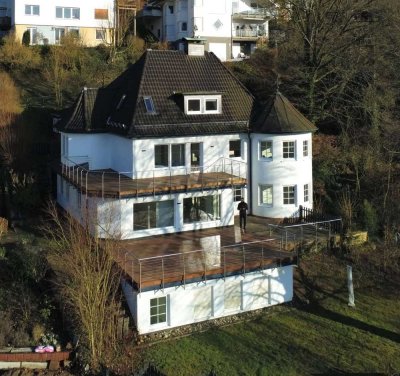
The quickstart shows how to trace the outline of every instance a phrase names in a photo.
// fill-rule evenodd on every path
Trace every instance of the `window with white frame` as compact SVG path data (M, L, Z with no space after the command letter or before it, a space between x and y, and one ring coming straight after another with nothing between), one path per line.
M273 202L273 186L271 185L260 185L259 188L259 199L260 205L263 205L272 206Z
M167 297L165 297L167 296L150 299L150 324L153 325L157 324L164 323L167 321Z
M309 200L309 186L310 185L306 184L304 186L304 202L308 202Z
M283 144L283 158L290 159L294 159L295 157L295 142L293 141L284 141Z
M30 41L30 45L34 45L38 43L38 35L37 28L35 27L31 27L26 30L29 32Z
M309 155L308 140L303 140L303 157L307 157Z
M56 18L69 19L80 19L80 8L62 7L56 7Z
M241 157L241 140L230 140L229 143L229 157L232 158L237 157Z
M185 144L172 144L168 145L162 144L164 145L155 145L155 168L176 167L185 166Z
M243 196L243 191L242 187L235 186L234 189L234 200L235 202L240 201Z
M221 211L221 195L214 195L210 196L206 196L183 198L183 218L185 224L200 222L206 222L218 220L220 219Z
M260 159L267 160L272 160L273 154L273 142L271 141L261 141L260 144Z
M106 38L106 33L104 29L96 29L96 40L103 40L103 42Z
M56 43L60 43L62 39L65 35L65 28L55 28L55 39Z
M204 114L218 114L222 112L221 95L186 96L186 94L184 102L184 108L185 114L189 115Z
M295 204L295 186L293 185L291 186L284 186L283 189L283 204L286 205L291 205Z
M29 15L38 16L40 15L40 6L38 5L25 5L25 15Z
M167 227L174 226L174 200L166 200L164 201L149 202L141 203L137 203L133 205L133 230L136 231L147 230L157 228L163 228Z

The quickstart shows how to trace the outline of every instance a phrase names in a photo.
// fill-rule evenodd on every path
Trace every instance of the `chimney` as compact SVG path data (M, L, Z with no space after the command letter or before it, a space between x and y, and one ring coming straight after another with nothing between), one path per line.
M196 37L192 37L194 38L183 38L183 44L185 52L190 56L204 56L206 38Z

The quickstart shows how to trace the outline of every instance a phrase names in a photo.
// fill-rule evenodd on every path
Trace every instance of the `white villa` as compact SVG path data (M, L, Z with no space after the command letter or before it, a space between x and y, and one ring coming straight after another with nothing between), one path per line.
M17 38L21 41L23 34L28 30L30 34L30 44L57 44L66 33L73 33L81 38L83 43L88 46L94 46L102 43L111 41L110 31L113 29L115 22L114 0L87 0L83 1L75 0L59 0L56 2L50 2L46 0L36 0L29 2L18 0L0 0L0 29L4 31L13 30Z
M148 2L147 6L137 15L142 18L146 26L159 40L169 42L176 42L178 48L182 38L198 37L205 40L206 50L212 52L222 61L229 59L252 54L258 42L265 42L268 37L268 22L272 16L273 2L268 9L257 5L257 2L249 0L158 0Z
M247 200L250 214L260 217L284 218L292 215L302 206L312 209L312 135L316 128L295 109L281 93L275 93L268 103L259 103L219 60L213 53L201 52L201 44L192 46L189 42L185 51L147 51L142 58L107 87L100 89L84 88L74 106L64 114L63 119L56 125L61 138L61 165L57 179L57 202L78 220L83 220L83 212L90 211L93 235L103 237L117 236L124 239L122 249L115 257L124 272L123 288L139 333L146 333L290 301L292 297L294 255L277 248L266 234L247 245L234 234L222 237L218 231L233 231L237 204L242 196ZM194 242L184 236L196 236Z

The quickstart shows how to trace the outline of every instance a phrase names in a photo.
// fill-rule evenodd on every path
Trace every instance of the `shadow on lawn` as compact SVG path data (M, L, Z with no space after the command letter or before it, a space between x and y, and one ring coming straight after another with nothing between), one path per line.
M334 321L349 326L365 331L369 332L375 335L388 339L397 343L400 343L400 334L363 322L359 320L327 309L321 306L316 303L312 304L299 307L299 309L311 314Z

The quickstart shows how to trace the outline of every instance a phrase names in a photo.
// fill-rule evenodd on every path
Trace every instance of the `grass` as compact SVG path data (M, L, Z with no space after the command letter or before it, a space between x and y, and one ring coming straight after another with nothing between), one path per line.
M207 375L213 372L217 375L298 375L344 373L384 373L389 374L400 370L400 302L397 283L392 281L380 281L371 277L362 279L358 270L354 267L354 281L363 280L355 290L356 308L347 307L347 291L345 262L333 256L314 255L303 260L299 269L296 273L296 294L299 300L308 300L309 304L300 304L296 307L292 307L286 312L271 316L263 313L255 320L234 325L151 346L146 352L146 359L167 375Z

